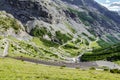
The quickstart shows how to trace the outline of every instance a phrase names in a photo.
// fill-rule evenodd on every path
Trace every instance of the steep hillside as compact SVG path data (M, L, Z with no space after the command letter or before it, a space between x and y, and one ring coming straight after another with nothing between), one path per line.
M65 61L76 62L83 53L90 51L93 49L97 49L109 46L119 42L120 38L120 17L118 13L107 10L106 8L100 5L93 0L0 0L0 11L5 11L5 14L8 15L8 13L15 17L8 17L10 16L3 17L2 18L3 14L0 14L0 24L0 28L4 29L1 36L1 43L1 48L3 52L6 50L5 46L7 47L7 42L10 43L9 44L8 51L9 55L14 56L22 56L33 57L38 59L55 60L60 60ZM4 39L7 40L5 43ZM3 46L2 43L5 44ZM6 33L5 38L4 36ZM17 24L20 23L19 25ZM12 26L12 31L11 29Z
M91 52L89 52L83 55L81 59L83 61L92 61L101 60L114 61L120 61L120 43L118 44L116 44L106 48L96 49Z
M45 27L49 30L52 35L50 36L48 35L49 38L53 40L57 37L54 38L55 34L55 31L60 31L66 34L66 33L72 36L75 36L80 35L80 37L82 33L84 33L91 37L97 36L103 39L105 40L103 41L111 42L109 41L115 42L119 40L119 34L116 34L120 32L119 29L120 19L119 21L120 16L115 12L108 11L107 9L97 3L93 0L80 0L82 1L75 0L71 1L67 0L45 0L31 0L33 1L27 0L15 0L17 1L11 0L1 0L1 10L4 10L13 15L23 23L25 24L27 32L29 33L33 32L33 30L36 26L39 27ZM59 44L60 39L57 38ZM3 4L5 5L2 5ZM89 39L88 40L89 42Z

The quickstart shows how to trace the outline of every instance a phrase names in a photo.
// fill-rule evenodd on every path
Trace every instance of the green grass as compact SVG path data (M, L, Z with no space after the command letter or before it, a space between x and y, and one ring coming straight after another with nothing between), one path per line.
M9 49L8 50L9 56L14 56L21 57L22 56L30 58L39 59L49 60L53 59L57 60L55 59L59 59L60 58L56 55L52 53L54 52L50 50L48 46L44 45L44 42L42 41L38 38L33 38L32 40L28 41L22 41L18 40L15 38L11 36L7 36L9 37L5 37L9 40ZM7 43L3 42L3 38L4 37L0 36L0 55L2 55L6 44ZM52 46L53 46L57 48L57 44L56 46L49 42L51 45ZM33 42L33 46L32 44Z
M48 31L46 27L39 27L37 24L35 28L31 30L30 34L33 36L38 37L43 37L44 35L48 35L50 38L52 36L51 32L49 30Z
M73 49L71 48L67 49L69 48L65 49L67 48L62 48L62 50L66 51L64 52L71 54L68 56L74 57L78 56L80 54L80 50L78 49ZM64 55L66 55L65 53Z
M90 43L89 47L94 49L98 49L102 47L95 41L94 41Z
M120 61L115 61L115 63L118 63L116 64L120 65Z
M68 41L72 39L72 36L62 33L60 32L62 31L56 31L55 34L56 34L56 38L59 40L60 44L66 43Z
M110 46L111 44L104 41L105 40L100 39L96 42L103 48L105 48Z
M5 59L0 59L0 80L119 80L120 78L119 74L114 74L107 72L103 71L87 70L73 69L69 68L65 68L49 66L36 64L26 62L22 61L14 60L15 59L3 58Z
M66 49L78 49L80 48L76 47L74 43L70 43L70 42L63 47Z
M13 28L15 31L16 32L20 31L18 30L21 29L21 26L18 24L16 19L8 17L0 17L0 25L1 27L0 28L4 29L6 32L9 28Z
M68 8L68 10L72 13L73 13L78 16L80 20L84 23L84 25L88 26L92 23L94 22L94 18L93 18L88 14L85 12L81 12L71 8Z
M87 53L82 56L82 60L85 61L91 61L102 60L115 61L119 61L120 59L120 43L104 48L98 48L96 49L94 48L91 54Z

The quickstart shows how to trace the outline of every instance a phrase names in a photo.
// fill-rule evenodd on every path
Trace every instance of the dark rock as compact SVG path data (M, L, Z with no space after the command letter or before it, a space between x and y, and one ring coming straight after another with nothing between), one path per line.
M42 6L39 2L35 1L27 0L3 0L5 1L0 1L1 2L5 5L4 6L0 5L0 7L3 7L1 8L0 9L1 10L5 10L7 12L12 14L18 19L24 23L25 23L30 20L34 20L34 18L40 19L39 18L45 21L46 22L47 22L51 23L52 17L48 10L47 10L45 6Z

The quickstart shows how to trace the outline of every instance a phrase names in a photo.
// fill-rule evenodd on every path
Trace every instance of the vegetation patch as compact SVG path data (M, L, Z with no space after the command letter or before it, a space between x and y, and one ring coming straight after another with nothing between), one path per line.
M86 53L86 54L83 55L81 59L84 61L90 61L103 60L113 61L117 61L120 60L120 44L116 44L111 46L110 46L106 48L102 48L94 49L91 54Z
M52 41L51 41L41 38L40 37L40 41L42 41L43 45L47 46L48 47L58 47L60 45L56 43Z
M106 42L102 39L100 39L96 42L103 48L105 48L110 46L111 44L107 42Z
M77 15L82 22L87 26L88 26L95 21L94 20L91 16L88 16L90 15L85 12L81 12L77 10L69 8L68 9L69 11Z
M116 73L120 74L120 70L118 69L111 69L110 72L112 73Z
M36 27L31 30L30 34L35 37L44 37L42 36L47 35L51 38L52 35L50 31L48 31L46 27L39 27L37 24Z
M83 32L82 35L86 36L87 37L89 36L87 34Z
M60 42L61 44L65 43L70 40L72 39L72 37L66 34L61 33L60 31L56 31L56 37Z
M111 41L111 43L118 43L120 41L116 38L111 36L112 35L107 35L107 36Z
M76 44L70 43L69 43L65 45L64 48L69 49L80 49L74 45Z
M21 27L18 23L17 25L17 20L9 17L0 17L0 26L2 30L3 28L6 32L9 28L12 28L16 31L14 32L18 32L18 30L22 28Z

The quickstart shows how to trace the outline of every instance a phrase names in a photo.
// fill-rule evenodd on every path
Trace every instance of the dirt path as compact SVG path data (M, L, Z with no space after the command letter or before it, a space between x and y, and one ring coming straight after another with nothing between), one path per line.
M7 56L10 58L19 60L29 62L36 63L37 64L41 64L55 66L63 66L71 68L75 68L88 69L92 67L96 67L96 68L105 66L111 69L117 69L115 68L120 69L120 66L112 62L106 61L100 61L86 62L74 63L70 63L55 61L48 61L35 59L23 57L13 57Z
M3 57L7 56L8 54L9 45L9 41L6 39L2 40L5 42L6 42L5 48L3 53L2 56Z
M98 65L94 62L87 62L73 63L68 63L62 62L52 61L48 61L42 60L34 59L23 57L10 57L9 55L9 58L20 60L34 63L47 65L58 66L63 66L73 68L78 68L76 67L80 68L87 69L91 67L98 67Z

